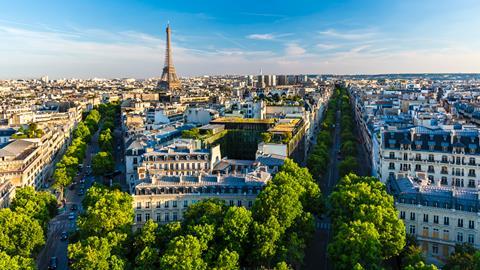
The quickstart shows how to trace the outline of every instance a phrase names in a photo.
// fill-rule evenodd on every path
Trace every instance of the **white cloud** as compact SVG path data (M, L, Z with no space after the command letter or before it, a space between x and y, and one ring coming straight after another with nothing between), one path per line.
M296 43L288 43L285 49L285 52L287 56L298 56L302 55L306 53L306 50Z
M252 34L247 36L248 39L261 40L273 40L275 38L273 34Z
M320 43L316 45L316 47L322 50L330 50L335 49L340 47L340 45L334 44L328 44Z
M318 33L323 36L340 39L347 40L361 40L371 38L375 36L375 32L374 32L370 30L360 30L344 32L341 32L334 29L330 29L323 31L319 31Z

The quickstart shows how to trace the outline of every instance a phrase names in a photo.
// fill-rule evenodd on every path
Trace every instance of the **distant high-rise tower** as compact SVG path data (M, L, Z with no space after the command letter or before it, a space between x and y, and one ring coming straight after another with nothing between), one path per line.
M181 87L181 83L176 74L174 66L173 67L172 52L170 39L171 33L169 24L167 24L166 33L166 45L165 62L162 74L160 83L159 84L160 88L167 90L177 89Z

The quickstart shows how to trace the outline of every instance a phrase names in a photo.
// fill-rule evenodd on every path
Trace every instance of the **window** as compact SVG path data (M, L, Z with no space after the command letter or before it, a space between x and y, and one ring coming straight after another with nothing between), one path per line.
M474 244L474 235L470 234L468 236L468 243L473 244Z
M444 217L444 225L449 225L449 217Z
M412 212L410 214L410 220L415 220L415 214L416 213Z
M449 240L449 230L443 230L443 240Z
M172 201L172 207L176 208L177 206L177 201Z
M174 212L173 215L173 221L177 221L178 217L178 213L176 212Z
M420 164L416 164L415 167L415 171L421 171L421 165Z
M438 246L436 245L432 245L432 253L434 254L438 254Z
M237 206L240 207L242 206L242 201L240 200L237 201Z
M161 222L161 214L159 213L157 213L156 217L156 221L159 222Z
M434 155L430 154L429 153L428 160L431 162L435 161L434 160Z
M475 228L474 223L474 221L473 220L469 220L469 229L474 229Z
M429 222L429 218L428 214L424 214L423 217L423 221L428 223Z
M161 208L161 203L162 202L158 201L156 203L156 208Z
M463 219L458 219L457 226L459 227L463 227Z
M164 220L165 222L169 222L170 218L169 213L168 212L164 214Z
M391 170L395 169L395 164L392 162L390 162L389 165L389 169Z
M234 206L234 201L232 200L229 201L229 206Z
M469 179L468 186L470 188L474 188L475 186L475 180L473 179Z
M463 233L459 232L458 231L457 238L457 242L463 242Z
M250 209L253 205L253 202L252 201L248 201L248 206Z
M395 153L394 152L390 152L389 154L389 158L393 159L394 157L395 159Z
M401 219L405 219L405 212L403 211L400 212L400 217Z
M409 233L412 235L415 235L415 225L410 225L409 229Z
M142 220L142 214L137 214L136 219L137 222L141 222Z
M145 221L151 220L150 219L150 213L145 213Z
M164 203L164 207L167 208L169 208L169 201L165 201Z
M434 223L437 224L439 223L439 217L436 215L434 215L433 220Z
M441 185L448 185L447 177L443 176L442 178L441 176Z
M469 165L475 165L475 158L470 158L469 161Z
M141 209L142 206L140 205L142 205L141 202L137 202L137 207L135 208L140 209Z
M145 208L149 209L151 205L151 202L146 202L146 204Z
M183 205L183 207L186 207L184 208L188 207L188 200L184 200Z

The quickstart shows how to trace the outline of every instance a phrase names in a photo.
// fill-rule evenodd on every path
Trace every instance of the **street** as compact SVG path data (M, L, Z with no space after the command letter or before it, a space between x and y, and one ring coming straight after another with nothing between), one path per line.
M327 214L322 215L324 216L316 218L316 229L315 234L309 246L306 251L305 262L305 269L317 270L320 269L331 269L331 266L328 261L327 250L328 243L332 235L331 228L331 221ZM340 139L341 126L340 125L341 113L338 109L336 113L336 122L333 137L333 143L330 152L330 160L326 177L322 178L319 183L324 198L327 198L333 190L339 178L338 165L339 162L338 157L338 153L341 144Z
M48 269L51 257L57 257L57 270L64 270L68 269L67 249L68 244L68 240L64 241L61 240L61 236L62 232L70 232L76 230L76 218L82 210L81 204L83 197L77 195L79 183L73 191L66 187L64 197L67 203L63 209L59 210L59 214L50 221L48 228L46 245L39 254L37 258L37 265L39 270L43 270ZM85 188L89 188L95 179L92 177L87 177L87 168L92 166L91 165L92 156L99 151L98 140L100 129L92 137L91 143L87 147L86 154L83 167L79 174L74 179L78 184L82 178L86 177ZM69 220L68 216L70 212L75 212L75 219ZM78 210L74 211L69 210L74 203L78 206Z

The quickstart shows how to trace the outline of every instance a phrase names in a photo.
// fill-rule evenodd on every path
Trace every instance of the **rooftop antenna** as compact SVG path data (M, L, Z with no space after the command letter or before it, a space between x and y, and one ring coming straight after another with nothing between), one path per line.
M260 70L260 75L263 75L263 71L261 67Z

